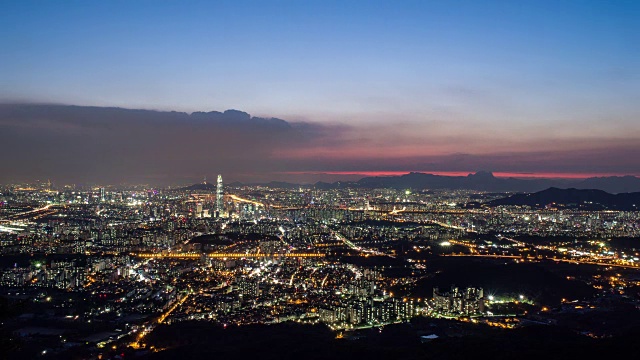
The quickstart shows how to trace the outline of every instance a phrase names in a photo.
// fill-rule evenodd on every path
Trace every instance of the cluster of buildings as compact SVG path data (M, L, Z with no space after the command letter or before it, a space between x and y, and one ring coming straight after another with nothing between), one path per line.
M332 325L332 328L339 328L343 327L347 324L354 326L363 325L374 325L389 324L409 319L420 314L422 308L418 306L415 299L383 298L378 299L369 298L350 301L343 305L318 309L321 322Z
M443 292L437 287L433 289L432 307L433 311L439 315L446 316L461 316L480 315L485 313L485 302L484 293L482 288L474 288L470 287L462 290L457 287L452 286L449 292Z
M458 205L475 200L474 192L454 191L409 192L391 189L328 189L253 187L233 187L225 193L220 175L215 187L203 185L195 189L94 188L52 190L51 185L4 189L0 193L0 289L9 295L35 299L52 311L46 321L63 318L112 328L112 339L100 340L104 345L130 335L151 332L155 323L194 320L236 325L290 321L326 324L335 330L378 326L404 321L422 315L460 318L486 314L488 305L482 288L433 289L432 298L411 297L408 289L430 274L429 259L435 256L490 256L509 260L538 259L595 262L632 266L637 263L638 253L613 248L606 240L531 245L515 239L516 235L638 235L639 218L637 213L605 212L536 211L515 208L467 209ZM601 278L593 286L607 286ZM400 296L390 294L397 289L405 292ZM487 200L496 195L482 194Z

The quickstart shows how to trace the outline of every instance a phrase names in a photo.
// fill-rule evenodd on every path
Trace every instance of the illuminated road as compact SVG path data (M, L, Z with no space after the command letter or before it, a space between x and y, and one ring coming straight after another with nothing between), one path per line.
M58 204L50 204L39 208L20 213L14 214L13 214L6 219L18 219L24 217L28 217L32 215L39 215L39 214L48 210L53 206L55 206Z
M514 243L518 245L519 246L525 246L527 245L523 242L516 240L515 239L506 237L500 234L496 236L500 239L503 239Z
M159 323L157 324L162 324L171 313L178 307L184 303L187 299L189 295L187 292L176 304L175 304L159 317L157 321Z
M160 253L132 253L131 255L143 258L166 259L200 259L203 255L209 258L261 258L284 257L296 258L300 257L304 258L315 257L325 257L325 253L248 253L250 254L242 253L211 253L207 254L185 253L162 254Z
M466 228L448 224L439 221L433 220L429 220L429 222L439 225L443 227L453 229L466 231L475 233L477 231L470 229Z
M616 264L606 263L587 261L581 261L566 259L551 259L549 260L566 262L576 264L582 264L593 265L611 267L616 267L623 268L640 270L640 266L630 265Z
M594 265L598 266L615 267L623 268L640 270L640 266L606 263L590 261L583 261L567 259L545 259L548 260L558 262L565 262L575 264ZM481 254L450 254L448 255L442 255L440 256L455 257L480 257L485 258L508 259L520 259L539 260L535 258L522 258L521 256L509 255L503 255Z
M0 232L16 233L19 232L23 231L25 229L14 227L9 227L1 225L0 226Z
M359 251L363 251L363 249L362 248L357 246L350 241L343 235L333 230L331 230L331 231L336 238L338 240L342 242L346 245L351 249Z
M240 202L249 203L259 206L264 206L266 205L260 202L248 199L242 198L236 195L232 194L229 194L225 196L227 196L236 201Z
M341 241L351 249L361 252L375 255L380 256L387 256L393 258L395 258L395 256L382 252L367 248L364 248L356 245L349 240L343 235L338 232L335 231L330 229L330 230L337 240Z
M498 258L511 259L522 259L522 257L521 256L509 255L503 255L483 254L448 254L444 255L440 255L440 256L451 257L476 257L489 258L493 258L500 259Z
M393 210L386 215L396 215L402 212L406 211L406 207L404 207L401 209L396 209L394 205L394 207Z
M149 326L139 333L136 338L136 341L129 343L128 347L129 346L135 349L139 349L141 346L141 342L144 338L146 336L154 330L156 326ZM162 324L166 319L174 310L185 302L190 294L187 293L177 302L158 318L157 321L158 324Z

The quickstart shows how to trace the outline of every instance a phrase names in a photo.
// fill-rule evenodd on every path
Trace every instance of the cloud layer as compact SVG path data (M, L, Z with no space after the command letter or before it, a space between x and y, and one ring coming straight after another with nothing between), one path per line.
M188 182L221 173L229 180L250 181L282 180L307 181L345 177L342 173L408 171L463 172L483 169L502 172L537 173L590 173L637 174L640 167L640 139L635 128L619 134L603 132L586 135L577 135L563 129L542 129L524 126L513 129L495 129L469 125L465 128L453 122L427 121L422 123L397 121L366 123L321 123L286 121L281 119L253 117L240 111L182 113L110 108L30 104L1 104L0 109L0 161L4 170L0 173L0 183L49 178L59 183L108 183L139 182L163 185ZM322 176L317 173L335 174Z

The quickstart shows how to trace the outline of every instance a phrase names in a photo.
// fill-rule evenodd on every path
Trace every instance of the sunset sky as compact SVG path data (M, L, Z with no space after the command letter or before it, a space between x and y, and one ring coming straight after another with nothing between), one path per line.
M0 176L0 182L50 177L63 181L186 181L225 172L231 180L325 180L416 171L463 174L486 169L506 176L581 177L640 173L640 1L630 1L155 1L14 1L4 3L0 15L0 85L0 161L12 167ZM165 129L156 129L156 124L130 114L121 119L95 118L92 110L51 115L44 111L15 111L21 104L56 104L183 112L239 110L261 118L280 118L290 124L293 130L279 131L251 127L226 131L213 126L198 128L190 117L178 118ZM136 152L134 162L123 164L118 148ZM79 160L65 162L59 159L76 154ZM105 146L91 148L101 138ZM29 147L28 151L15 152L16 147ZM108 130L95 130L96 122ZM98 160L103 166L85 165Z

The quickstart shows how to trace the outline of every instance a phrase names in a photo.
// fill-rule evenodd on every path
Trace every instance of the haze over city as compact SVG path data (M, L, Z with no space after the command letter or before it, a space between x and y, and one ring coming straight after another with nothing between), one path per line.
M22 1L6 3L0 16L4 29L0 37L3 55L0 59L0 152L5 170L0 175L0 182L52 179L56 183L190 183L221 172L231 181L252 182L274 180L307 182L357 179L366 175L400 174L412 171L462 175L480 170L494 171L498 176L581 177L639 174L640 162L640 38L638 2L566 1L507 2L339 1L125 2L50 2ZM241 111L198 117L193 113L229 110Z
M7 0L0 7L0 335L0 359L84 360L269 359L287 360L634 359L640 352L640 3L636 0L134 0Z

